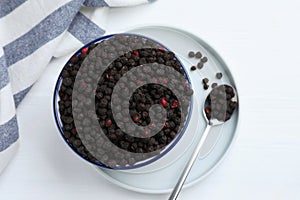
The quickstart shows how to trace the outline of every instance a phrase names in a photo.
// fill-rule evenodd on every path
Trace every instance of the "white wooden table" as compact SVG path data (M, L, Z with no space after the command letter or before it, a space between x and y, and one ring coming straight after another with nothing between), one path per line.
M195 186L184 190L181 194L179 199L189 200L200 199L205 200L244 199L269 199L296 200L300 199L300 90L299 86L300 68L300 11L300 1L296 0L276 1L267 0L263 1L256 0L248 1L228 0L224 1L210 0L187 0L183 1L165 0L158 0L155 4L125 9L114 9L109 12L108 31L113 32L124 29L129 26L142 25L146 23L161 23L179 27L196 34L214 47L226 61L236 79L240 95L241 123L238 137L229 154L222 164L207 178ZM21 145L17 155L8 167L0 177L0 199L5 200L62 199L108 199L153 200L167 199L167 195L149 195L136 193L122 189L110 183L96 173L95 169L83 162L71 152L61 139L55 126L52 111L52 93L58 73L67 58L63 58L52 63L18 109L18 116L20 128Z

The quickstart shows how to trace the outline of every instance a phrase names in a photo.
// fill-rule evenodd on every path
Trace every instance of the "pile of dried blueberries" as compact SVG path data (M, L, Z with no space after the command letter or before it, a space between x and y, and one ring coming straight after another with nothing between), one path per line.
M62 82L59 88L59 110L64 138L73 150L90 162L112 168L119 168L131 166L158 155L179 135L187 118L190 106L191 96L193 92L181 64L174 54L155 41L141 36L128 34L118 34L96 43L90 44L72 57L64 67L61 73ZM154 123L154 118L163 118L165 112L166 120L160 125ZM140 66L145 66L142 70L125 77L127 73ZM124 132L120 126L125 126L132 123L136 125L128 127L132 134ZM118 83L122 93L113 96L114 89ZM145 76L151 77L151 83L140 84ZM155 135L151 135L151 128L162 126ZM165 84L169 84L176 89L177 93L166 87ZM125 95L129 95L128 104L121 104L126 100ZM163 109L150 109L157 104ZM136 134L138 127L143 127L143 131ZM184 77L183 82L177 75ZM181 100L176 94L182 94ZM118 124L116 119L123 119ZM178 73L172 74L172 69ZM133 88L135 92L129 94ZM165 68L159 68L162 64Z
M215 119L219 121L223 121L224 122L230 119L233 113L237 106L237 102L234 98L236 94L235 93L232 87L231 87L227 85L221 85L212 89L212 90L208 96L205 103L205 113L208 120Z

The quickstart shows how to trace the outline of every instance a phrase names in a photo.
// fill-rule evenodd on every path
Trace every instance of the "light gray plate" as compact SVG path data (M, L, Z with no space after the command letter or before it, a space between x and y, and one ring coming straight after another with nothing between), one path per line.
M175 147L163 157L150 165L138 169L123 171L109 170L97 168L98 171L108 180L124 188L135 191L145 193L164 193L171 192L179 177L181 172L190 156L195 146L204 130L206 123L202 113L203 105L205 99L211 89L203 90L202 79L205 77L209 78L210 84L216 82L219 84L225 83L236 87L234 80L229 69L221 58L211 47L198 37L179 29L162 26L146 26L135 28L126 32L147 36L163 44L177 55L187 70L191 80L194 93L194 100L192 117L185 134ZM193 185L209 174L219 164L231 145L235 137L239 119L239 108L230 120L221 126L213 127L185 183L184 188ZM190 67L197 64L198 59L194 58L188 58L188 52L192 50L195 51L200 51L203 55L208 57L208 61L201 70L190 71ZM217 72L223 72L223 77L220 81L214 77Z

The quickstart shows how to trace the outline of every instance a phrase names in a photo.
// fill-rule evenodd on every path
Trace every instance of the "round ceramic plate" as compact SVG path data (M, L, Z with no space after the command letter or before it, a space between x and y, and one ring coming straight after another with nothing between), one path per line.
M203 90L202 79L205 77L209 78L209 83L228 84L236 88L234 80L229 69L221 58L211 47L198 37L179 29L161 26L146 26L132 29L126 32L147 36L163 44L169 49L174 52L181 61L189 75L194 92L194 101L191 119L185 133L182 138L174 148L163 157L154 163L138 169L121 171L98 168L97 169L106 179L120 186L130 190L146 193L164 193L171 192L175 185L187 161L190 157L206 126L206 122L203 113L203 107L204 101L211 89L211 87L207 90ZM231 145L235 137L239 119L239 109L237 109L231 119L224 124L212 128L198 157L185 183L184 187L191 186L205 177L219 164ZM188 57L188 52L191 51L199 51L208 58L208 61L201 70L190 71L190 67L197 64L199 59ZM215 78L217 72L223 72L222 80Z

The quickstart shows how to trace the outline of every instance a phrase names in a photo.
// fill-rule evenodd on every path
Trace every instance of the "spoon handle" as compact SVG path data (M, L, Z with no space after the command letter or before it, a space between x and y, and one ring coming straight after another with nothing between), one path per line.
M212 125L207 125L205 130L201 137L201 138L199 142L195 148L193 153L191 157L185 167L178 181L169 198L169 200L176 200L179 194L186 179L197 157L203 145L210 130L211 126Z

